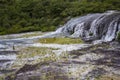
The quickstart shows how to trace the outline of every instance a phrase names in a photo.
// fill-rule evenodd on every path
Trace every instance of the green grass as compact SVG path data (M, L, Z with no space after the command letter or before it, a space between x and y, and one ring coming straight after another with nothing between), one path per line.
M17 59L13 65L12 66L12 67L17 69L21 67L25 64L27 63L28 64L34 64L42 62L55 61L56 61L57 57L56 56L52 51L52 49L44 47L44 48L30 47L22 49L21 49L18 55L17 54ZM29 62L28 58L29 59L32 58L33 58L33 60ZM46 56L47 55L49 56Z
M16 62L12 67L16 68L15 67L17 68L18 67L25 64L25 63L30 64L35 64L39 62L43 62L54 61L58 61L59 59L62 60L60 59L65 60L67 60L63 58L66 57L67 59L67 54L65 53L63 53L59 56L54 53L53 50L59 50L57 48L53 49L55 48L40 47L41 48L35 47L29 47L27 48L21 49L17 57L17 61ZM30 62L26 61L31 58L34 58L34 60L29 63ZM26 60L24 60L25 58Z
M82 43L84 42L80 39L67 38L46 38L42 39L38 39L40 40L37 42L44 43L50 43L63 44L75 44Z
M10 72L12 73L7 73L0 75L0 80L7 80L5 78L9 76L11 78L8 80L15 80L12 78L15 78L14 74L15 76L15 72Z
M29 47L21 50L19 56L18 54L18 58L31 58L35 56L45 56L47 54L53 54L52 49L50 48L43 47L39 48L35 47Z
M0 80L4 80L5 79L1 76L0 75Z
M107 74L109 75L102 75L96 78L95 80L120 80L120 76L116 75L111 75Z
M29 64L33 65L39 63L45 63L45 64L49 62L63 61L67 61L69 56L68 56L67 52L60 53L62 54L58 56L59 55L57 55L53 52L51 51L56 50L58 50L58 48L54 48L40 47L29 47L21 49L17 57L17 59L13 65L12 64L12 68L17 69L18 69L25 65L26 63ZM36 58L34 60L29 62L29 61L23 59L25 59L34 58L36 56L41 58ZM11 78L14 78L14 75L10 75ZM30 80L34 80L37 78L35 77L33 77L33 79ZM45 78L46 79L43 78L42 80L49 80ZM44 56L47 54L49 54L49 56ZM36 66L39 68L41 65ZM50 78L49 75L48 78Z

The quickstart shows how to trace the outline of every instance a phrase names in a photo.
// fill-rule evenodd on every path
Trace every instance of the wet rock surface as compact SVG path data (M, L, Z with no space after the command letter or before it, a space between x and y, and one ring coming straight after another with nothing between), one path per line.
M0 74L8 73L11 72L15 71L15 70L11 68L11 66L14 62L16 59L16 54L19 52L15 51L0 51Z
M75 37L79 37L86 41L100 40L107 41L111 41L115 39L116 39L117 34L120 30L120 12L118 11L108 11L104 13L89 14L84 16L83 16L75 18L74 18L69 21L62 27L57 30L56 33L62 33L67 36L77 38Z
M93 45L89 47L77 50L75 50L68 52L69 56L70 57L66 60L62 61L57 61L41 63L38 63L34 65L25 65L20 69L13 75L15 77L11 77L11 75L5 78L7 79L5 80L119 80L120 72L120 50L119 48L120 46L115 46L114 44L114 47L110 45L112 43L101 43L103 44L99 44ZM105 76L106 75L108 76Z
M120 43L116 42L108 42L115 40L117 36L117 34L120 30L120 12L118 11L107 11L109 12L92 14L72 19L65 24L65 25L54 32L50 32L44 35L38 36L34 36L28 35L31 37L23 37L16 35L18 36L10 36L11 39L7 38L7 36L4 36L0 37L0 72L0 76L2 76L1 74L6 74L7 72L7 77L5 76L5 79L1 79L4 80L119 80L120 78ZM36 40L44 38L54 38L57 37L62 37L77 38L81 38L85 41L89 42L93 41L93 44L68 44L70 45L50 44L36 43ZM20 55L18 54L19 52L20 50Z

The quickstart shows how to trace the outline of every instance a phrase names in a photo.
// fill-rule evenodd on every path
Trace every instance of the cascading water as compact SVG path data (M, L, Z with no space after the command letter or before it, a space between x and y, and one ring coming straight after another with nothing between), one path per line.
M91 14L84 16L72 19L69 21L63 26L57 30L56 29L56 33L62 33L66 35L67 36L76 38L79 37L87 41L88 40L96 40L111 41L115 39L118 31L120 31L120 12L118 11L108 11L104 13L101 13Z

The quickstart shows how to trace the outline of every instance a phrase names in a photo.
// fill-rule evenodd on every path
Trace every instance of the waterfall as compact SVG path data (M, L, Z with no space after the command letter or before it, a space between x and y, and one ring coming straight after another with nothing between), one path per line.
M79 37L87 41L88 40L96 40L111 41L115 39L116 37L117 32L120 31L120 12L118 11L108 11L104 13L102 13L88 14L88 15L75 18L74 18L69 21L64 25L57 30L56 29L56 33L62 33L66 35L70 35L68 36L70 37L78 38Z

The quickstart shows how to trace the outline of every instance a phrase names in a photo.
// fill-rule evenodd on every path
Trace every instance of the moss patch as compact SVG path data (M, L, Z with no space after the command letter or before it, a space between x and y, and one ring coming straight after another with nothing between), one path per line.
M38 39L40 40L37 42L44 43L50 43L63 44L73 44L82 43L84 42L80 39L67 38L46 38L42 39Z
M99 77L94 80L120 80L120 76L114 75L103 75Z
M17 59L13 65L12 67L16 68L20 68L19 67L24 65L25 64L34 64L44 62L49 62L53 61L51 62L55 61L64 60L68 60L65 58L69 58L66 56L69 56L65 53L67 52L65 52L60 55L59 56L54 53L53 50L58 50L53 48L40 47L42 48L34 47L27 47L29 48L21 49L17 57Z
M117 34L117 40L120 44L120 30Z
M47 54L53 54L52 49L50 48L43 47L39 48L35 47L27 47L29 48L22 49L19 54L18 57L19 58L30 58L36 56L45 56Z
M19 61L15 61L20 63L23 64L27 64L25 63L30 64L35 64L39 62L44 62L51 61L55 61L57 59L57 55L56 57L55 53L53 53L51 48L44 48L46 47L43 48L30 47L26 48L20 51L20 53L17 57L18 59L17 60Z
M0 76L0 80L4 80L4 77Z

